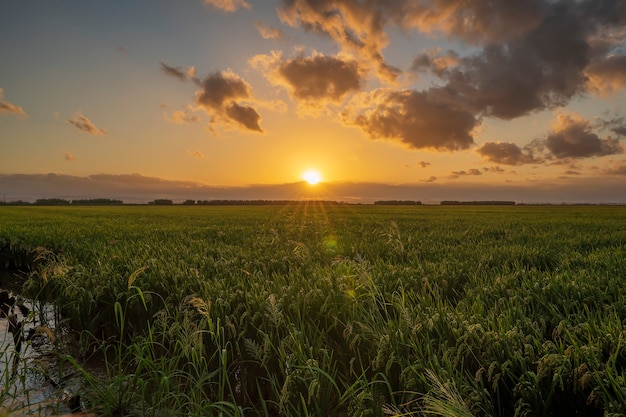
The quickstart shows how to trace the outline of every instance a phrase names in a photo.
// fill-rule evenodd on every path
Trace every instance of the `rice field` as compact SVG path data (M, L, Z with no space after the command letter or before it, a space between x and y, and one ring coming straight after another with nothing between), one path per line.
M23 278L22 293L36 302L53 302L59 319L55 337L72 339L72 349L60 347L58 355L82 374L85 382L80 395L82 408L97 415L124 416L613 416L626 415L626 207L562 206L355 206L304 202L275 206L242 206L0 207L0 267ZM21 415L10 407L10 391L0 389L0 415ZM85 364L98 357L106 374L96 378Z

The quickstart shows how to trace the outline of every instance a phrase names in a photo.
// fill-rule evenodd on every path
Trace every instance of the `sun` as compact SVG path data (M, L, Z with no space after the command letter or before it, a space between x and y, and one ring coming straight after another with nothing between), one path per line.
M316 170L311 169L306 171L302 174L302 179L306 181L307 183L311 185L315 185L319 183L320 182L322 178L320 173Z

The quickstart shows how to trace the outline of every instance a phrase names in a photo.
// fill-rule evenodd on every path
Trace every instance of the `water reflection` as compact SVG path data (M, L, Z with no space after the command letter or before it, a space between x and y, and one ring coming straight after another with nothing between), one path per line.
M69 413L76 411L77 405L72 401L76 396L82 382L75 368L61 359L58 341L55 337L56 324L54 306L49 303L36 303L29 299L22 297L19 293L19 287L15 285L16 277L5 272L0 277L0 405L0 414L6 410L13 416L32 415L49 416Z

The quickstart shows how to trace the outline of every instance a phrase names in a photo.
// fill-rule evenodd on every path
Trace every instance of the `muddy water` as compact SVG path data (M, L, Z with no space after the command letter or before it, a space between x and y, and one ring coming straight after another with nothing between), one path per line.
M60 359L64 341L56 338L58 334L53 305L36 303L19 295L19 286L14 285L16 281L15 276L0 271L0 290L8 290L14 297L23 299L23 304L29 311L24 311L14 306L10 313L15 315L17 320L22 323L24 338L20 352L16 351L13 335L9 331L9 322L7 318L0 317L0 415L4 411L9 411L11 416L53 416L75 412L81 409L80 393L85 383L80 373L69 363Z

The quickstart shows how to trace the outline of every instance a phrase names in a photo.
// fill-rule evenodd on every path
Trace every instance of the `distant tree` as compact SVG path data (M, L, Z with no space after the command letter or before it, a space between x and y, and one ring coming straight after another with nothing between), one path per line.
M37 205L69 205L71 201L67 200L58 198L53 198L49 199L37 199L35 203Z
M380 201L375 201L374 204L377 205L422 205L422 201L404 200L382 200Z
M72 200L71 204L74 205L118 205L123 204L122 200L109 199L103 198L100 198L96 199L86 199Z
M517 204L513 201L486 200L470 201L445 200L443 200L440 204L443 205L514 205Z
M20 200L17 200L13 201L1 202L0 204L5 205L18 206L33 205L33 203L31 202Z
M186 200L181 204L186 205L195 205L196 203L196 201L191 199L187 199L189 200Z
M156 199L151 202L147 203L149 204L154 205L173 205L173 201L169 199Z

